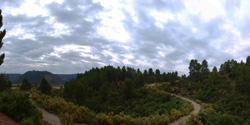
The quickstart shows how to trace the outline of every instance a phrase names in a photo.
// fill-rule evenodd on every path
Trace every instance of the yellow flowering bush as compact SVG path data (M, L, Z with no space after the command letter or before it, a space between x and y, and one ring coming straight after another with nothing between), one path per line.
M199 119L201 118L197 115L191 114L191 115L188 119L185 124L188 125L203 125L203 124Z
M181 115L181 112L175 109L171 109L170 113L171 117L171 120L175 120L181 117L182 113Z
M156 114L158 115L152 115L150 119L151 124L154 125L165 125L169 123L170 121L169 117L165 114L160 114L162 115Z
M95 121L99 124L106 125L113 125L113 120L107 115L103 113L98 113L96 116L96 120L98 121Z

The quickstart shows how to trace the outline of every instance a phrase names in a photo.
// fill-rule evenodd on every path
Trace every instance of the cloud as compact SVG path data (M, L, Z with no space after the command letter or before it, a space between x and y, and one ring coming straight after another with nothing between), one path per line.
M0 5L3 9L4 27L7 31L7 35L4 39L4 45L1 51L6 53L5 63L0 68L1 72L15 72L22 73L28 70L47 70L56 73L72 73L83 72L94 67L100 67L105 65L122 66L124 65L144 69L150 68L159 69L163 72L179 71L179 74L188 74L188 69L189 61L194 58L200 62L204 59L207 59L210 67L217 66L229 59L235 59L239 61L246 58L250 52L249 35L249 21L250 17L248 7L250 4L247 0L236 1L232 0L228 1L207 0L203 1L196 0L182 1L170 0L166 1L160 0L139 1L129 0L124 1L120 0L103 1L103 0L84 1L78 0L71 1L59 0L48 1L44 0L35 1L29 0L18 1L12 0L10 1L4 0Z

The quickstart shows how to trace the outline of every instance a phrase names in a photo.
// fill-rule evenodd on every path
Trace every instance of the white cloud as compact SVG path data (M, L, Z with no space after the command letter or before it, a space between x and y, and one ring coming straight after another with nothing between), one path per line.
M185 0L184 2L188 12L191 14L196 15L200 15L203 20L206 21L207 21L216 17L221 16L225 16L225 14L226 14L224 9L222 5L223 4L219 2L221 1L215 0Z
M89 46L73 45L65 45L58 47L54 47L55 53L67 53L71 51L75 52L84 53L90 53L91 51L91 47Z

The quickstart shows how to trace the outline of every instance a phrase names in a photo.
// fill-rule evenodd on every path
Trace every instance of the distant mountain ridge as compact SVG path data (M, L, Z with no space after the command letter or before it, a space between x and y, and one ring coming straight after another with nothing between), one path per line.
M34 71L28 71L23 74L6 74L6 76L8 76L11 81L16 84L20 84L22 82L23 78L27 78L32 84L39 84L40 81L44 76L50 84L55 85L62 85L66 82L72 79L76 78L77 74L54 74L50 72L46 71L38 71L32 70Z

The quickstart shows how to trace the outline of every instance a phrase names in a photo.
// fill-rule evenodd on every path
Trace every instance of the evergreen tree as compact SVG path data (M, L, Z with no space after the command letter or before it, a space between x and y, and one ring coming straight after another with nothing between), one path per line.
M161 74L160 75L160 70L158 69L157 68L155 72L156 76L156 81L159 82L160 82Z
M153 69L151 68L149 68L148 74L149 76L153 76L154 74Z
M42 78L40 82L40 84L38 90L39 90L43 93L46 94L50 94L51 92L52 87L45 78Z
M250 66L250 56L248 56L246 60L246 66Z
M124 97L127 99L131 98L133 95L133 91L134 85L133 81L129 78L126 78L125 81L125 87L123 93L124 91Z
M144 70L144 74L143 72L144 77L147 77L148 75L147 70Z
M122 69L122 74L121 72L122 80L125 80L126 76L126 71L127 73L125 66L123 66Z
M201 64L199 63L198 62L195 58L195 61L193 58L190 62L189 68L190 72L189 71L190 75L189 75L194 81L198 81L202 79L202 78L201 75L202 77L201 72Z
M219 71L222 73L224 72L224 64L221 64L220 67Z
M0 31L0 50L2 48L3 44L2 40L4 37L6 33L6 30L2 30L4 31ZM5 53L4 55L4 53L0 55L0 66L4 61ZM2 19L3 18L1 12L2 12L0 9L0 30L3 24Z
M0 92L11 89L12 85L10 80L8 80L8 79L4 74L0 74Z
M22 83L20 87L21 90L30 90L32 87L31 83L25 78L22 80Z
M209 71L208 64L206 60L205 59L202 61L201 70L202 75L208 75Z
M216 66L214 67L212 72L214 73L212 74L217 74L218 73L217 68Z

